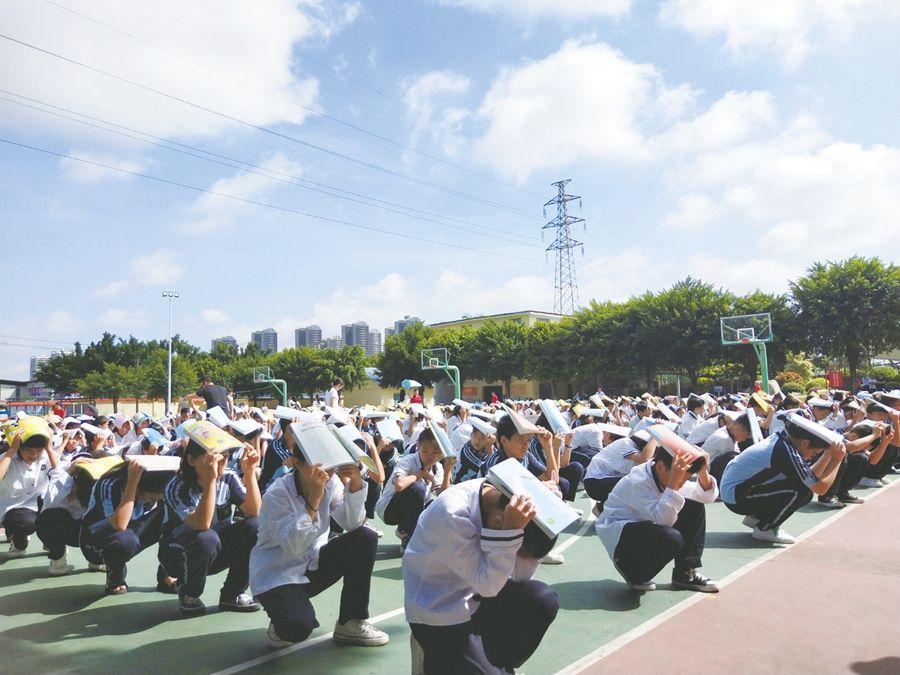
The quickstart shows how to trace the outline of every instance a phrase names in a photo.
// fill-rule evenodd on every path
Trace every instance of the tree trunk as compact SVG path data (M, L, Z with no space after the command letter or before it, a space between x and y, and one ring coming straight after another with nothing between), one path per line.
M135 412L139 412L139 404L140 398L136 396L135 399Z
M511 379L506 379L505 381L504 379L505 391L505 397L507 398L511 398Z
M849 385L845 382L845 386L851 393L855 393L858 389L856 382L857 375L860 359L858 355L848 355L849 377Z
M113 406L113 410L114 414L118 412L118 397L114 397L112 398Z

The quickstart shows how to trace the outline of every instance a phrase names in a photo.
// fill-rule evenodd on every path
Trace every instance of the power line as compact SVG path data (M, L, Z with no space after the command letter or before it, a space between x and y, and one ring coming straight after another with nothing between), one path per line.
M421 156L428 159L506 187L536 196L537 194L482 173L468 168L367 129L305 105L292 98L288 98L270 90L263 88L234 75L203 63L145 39L139 36L89 16L52 0L42 0L46 3L160 51L264 93L302 109L311 115L322 118Z
M37 338L7 334L0 334L0 338L14 339L17 340L35 342L43 342L73 346L73 342L62 341L49 339Z
M213 109L123 77L4 34L0 32L0 38L55 58L141 89L150 92L259 131L370 169L385 173L385 174L498 209L504 210L521 217L532 218L537 217L519 209L489 200L406 174L315 144L303 140Z
M207 151L197 147L171 141L133 129L12 92L0 88L1 92L71 113L75 117L48 110L3 96L0 100L113 134L121 136L207 162L261 176L270 180L326 195L415 219L524 246L535 246L527 241L510 238L517 237L527 240L537 240L535 238L425 211L411 207L344 190L234 158ZM127 133L82 120L77 117L84 117L134 132ZM465 227L444 222L434 218L443 218L473 226ZM177 145L191 150L184 150L171 145ZM494 235L484 229L500 233ZM144 136L157 140L148 140L140 136ZM225 162L214 158L220 156Z
M173 180L116 167L105 163L72 156L39 147L21 143L0 137L0 142L13 146L71 161L79 162L124 174L142 178L164 184L178 187L205 194L221 197L235 201L300 216L392 236L494 256L531 262L542 262L538 260L461 245L393 231L302 211L208 189Z

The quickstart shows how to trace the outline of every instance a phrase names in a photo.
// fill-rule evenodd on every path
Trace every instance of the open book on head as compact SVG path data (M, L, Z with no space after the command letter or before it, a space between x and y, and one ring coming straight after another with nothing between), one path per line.
M512 420L516 429L517 434L535 434L540 432L541 428L513 409L501 404L503 410Z
M698 447L689 443L672 430L661 424L656 424L646 429L652 437L657 441L658 445L666 450L670 455L674 457L678 454L685 454L692 459L690 469L690 473L695 473L701 469L706 461L706 456Z
M179 456L161 455L129 455L126 461L135 463L143 467L146 472L178 472L181 460Z
M374 472L377 470L374 460L368 455L366 451L360 448L358 442L362 442L365 447L365 440L359 430L352 423L341 427L333 426L329 428L348 453L355 459L356 463L368 470Z
M668 421L677 423L680 422L680 417L666 404L660 401L656 406L656 410L657 410L664 415Z
M459 457L449 437L443 428L439 426L436 422L429 420L427 426L432 432L444 458L452 458L454 461Z
M207 418L217 426L223 429L229 425L229 419L225 411L220 406L215 406L207 410Z
M184 430L185 434L190 440L195 442L208 452L213 454L226 453L243 448L243 443L209 421L198 421L185 425Z
M554 401L547 399L542 399L539 405L553 433L557 435L563 435L568 433L572 430L570 426L563 417L557 405Z
M348 427L330 427L322 421L307 421L295 422L290 425L290 431L305 461L309 464L320 464L322 469L329 470L344 466L370 462L370 468L374 470L374 463L352 440L348 440L349 436L343 436L339 434L340 430Z
M400 428L395 420L391 418L387 418L377 422L376 427L381 436L390 442L403 441L403 437Z
M567 527L579 518L578 513L555 494L539 479L522 466L517 459L509 458L489 468L486 480L508 497L521 496L529 496L534 504L536 513L533 520L548 537L555 538Z

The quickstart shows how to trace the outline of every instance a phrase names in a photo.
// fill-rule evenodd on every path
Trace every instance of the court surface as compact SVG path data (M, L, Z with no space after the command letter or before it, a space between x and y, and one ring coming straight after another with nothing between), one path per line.
M759 543L721 503L709 506L704 572L726 584L718 596L669 590L670 568L657 576L658 590L641 595L630 592L620 579L593 530L588 499L582 494L577 505L585 510L587 521L573 525L557 545L567 559L562 566L541 566L538 576L556 590L562 607L539 650L519 671L529 675L560 672L695 673L740 672L900 672L900 629L895 618L900 592L900 530L896 525L900 494L893 483L889 488L855 491L870 502L838 511L825 510L813 503L791 518L786 529L803 540L784 550ZM77 568L68 576L50 579L40 542L33 536L28 557L0 565L0 671L7 673L95 672L220 673L249 672L406 673L410 670L408 631L402 612L402 585L399 547L390 528L384 528L372 583L371 616L392 637L389 645L378 648L338 647L329 640L338 608L339 585L314 599L321 626L307 642L280 651L267 645L265 613L233 614L210 609L205 616L181 619L174 597L155 593L155 546L129 563L129 594L115 597L103 595L103 575L88 572L80 553L70 548L69 562ZM214 608L224 573L209 579L203 600Z

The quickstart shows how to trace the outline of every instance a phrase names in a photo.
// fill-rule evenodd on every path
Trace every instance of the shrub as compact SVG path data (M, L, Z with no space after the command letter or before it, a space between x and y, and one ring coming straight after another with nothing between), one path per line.
M812 378L806 382L805 388L807 393L813 390L820 389L827 389L829 385L827 380L823 377L818 377L816 378Z
M801 383L795 382L787 382L781 386L783 393L804 393L804 389Z
M775 378L782 387L783 389L786 384L796 384L802 387L803 384L807 378L804 378L802 374L795 371L786 370L777 374Z
M900 371L891 366L887 365L885 366L875 366L865 371L864 374L881 382L895 381L900 379Z

